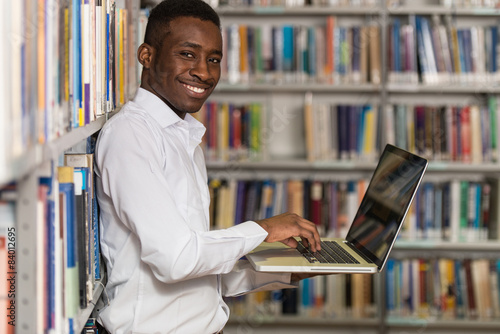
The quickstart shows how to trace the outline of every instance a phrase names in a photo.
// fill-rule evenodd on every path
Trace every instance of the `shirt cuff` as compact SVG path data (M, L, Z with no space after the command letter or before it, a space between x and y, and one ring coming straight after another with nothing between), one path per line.
M265 240L265 238L268 234L266 230L261 227L260 225L253 221L245 221L230 228L233 229L233 228L241 233L246 236L257 235L263 235Z
M241 236L244 237L245 241L243 249L241 250L243 255L245 255L249 252L253 250L258 246L264 241L268 234L262 227L256 223L252 221L247 221L234 226L229 228L233 232L235 232Z

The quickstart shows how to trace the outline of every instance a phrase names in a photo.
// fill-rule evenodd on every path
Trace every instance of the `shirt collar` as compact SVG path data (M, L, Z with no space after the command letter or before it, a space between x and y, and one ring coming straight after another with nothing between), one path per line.
M155 119L162 128L166 128L179 122L186 122L188 127L190 137L196 141L200 142L206 130L205 126L191 115L187 113L184 120L179 117L174 111L157 96L144 88L139 87L133 101L146 110L149 115Z

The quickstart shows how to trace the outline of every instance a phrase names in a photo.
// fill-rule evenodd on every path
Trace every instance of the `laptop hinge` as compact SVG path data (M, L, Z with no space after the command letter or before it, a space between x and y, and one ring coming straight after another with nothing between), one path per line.
M346 240L345 243L360 256L367 262L370 263L374 264L374 261L369 258L356 247L355 248L354 244Z

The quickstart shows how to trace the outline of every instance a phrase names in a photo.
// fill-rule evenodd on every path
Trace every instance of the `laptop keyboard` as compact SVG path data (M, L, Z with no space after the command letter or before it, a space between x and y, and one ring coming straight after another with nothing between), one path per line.
M354 264L358 264L359 262L341 246L337 242L333 241L321 241L321 249L322 250L312 253L307 246L306 248L300 240L297 249L310 263L333 263Z

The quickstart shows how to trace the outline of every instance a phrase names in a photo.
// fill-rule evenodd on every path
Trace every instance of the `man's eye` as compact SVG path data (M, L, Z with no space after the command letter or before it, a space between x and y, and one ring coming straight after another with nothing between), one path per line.
M186 57L191 58L195 57L192 55L194 54L192 54L188 52L183 52L180 54Z
M210 58L209 61L215 63L220 63L220 59L216 58Z

